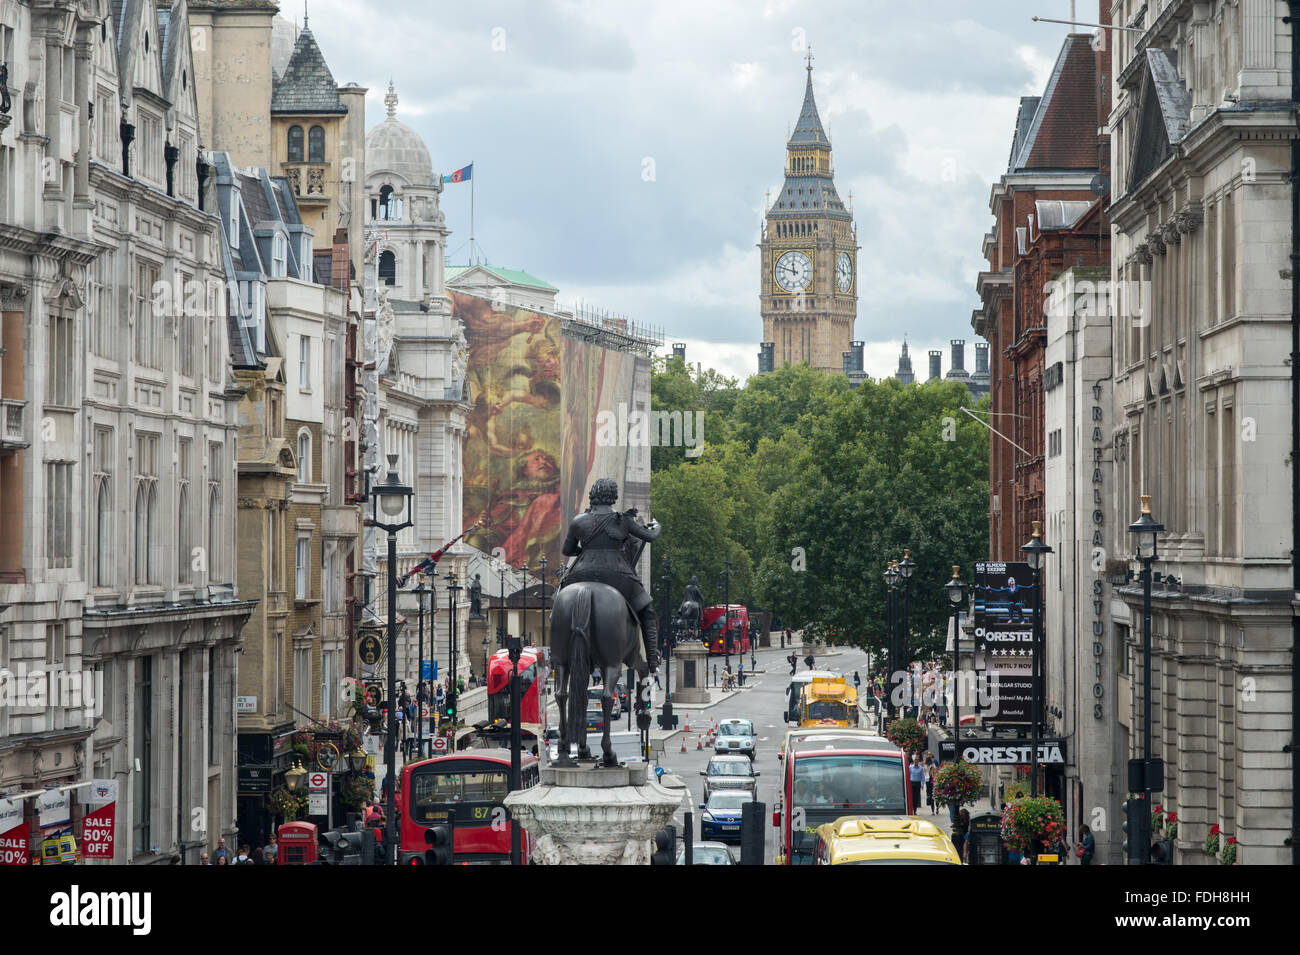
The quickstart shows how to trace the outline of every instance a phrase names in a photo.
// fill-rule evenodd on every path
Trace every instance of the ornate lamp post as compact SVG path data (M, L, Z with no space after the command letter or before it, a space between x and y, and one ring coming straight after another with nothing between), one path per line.
M671 670L671 652L673 644L673 627L671 613L671 585L672 579L670 562L668 557L664 557L662 561L664 572L661 578L664 590L664 631L660 638L664 651L666 689L665 690L665 703L671 700L672 693Z
M413 525L412 512L413 490L400 482L397 471L398 454L387 454L389 469L385 482L377 485L371 491L372 525L387 533L388 607L387 651L388 663L388 708L385 750L386 826L384 844L386 864L396 865L397 830L396 825L396 686L397 680L395 651L397 603L397 532Z
M448 591L449 609L449 643L450 665L451 688L446 697L453 700L457 692L458 664L458 634L457 607L458 595L462 588L455 573L449 571L445 578L449 581ZM452 726L454 731L455 720L453 717ZM453 716L458 713L458 709L453 711Z
M426 588L422 578L414 589L417 598L418 610L418 622L417 666L418 670L416 702L416 731L417 753L423 759L422 729L423 725L422 710L424 699L423 645L424 627L424 615L426 607L426 596L432 592Z
M503 560L498 566L499 582L499 606L497 636L498 649L504 648L506 636L505 615L506 611L504 593L504 572L507 566Z
M1039 796L1038 771L1039 760L1038 756L1041 721L1040 717L1041 697L1040 676L1042 668L1041 578L1046 556L1054 550L1042 541L1040 531L1041 522L1033 521L1031 540L1021 547L1026 556L1026 561L1034 574L1034 594L1032 640L1031 677L1031 796Z
M908 668L909 680L913 679L910 667L909 627L910 605L910 580L915 570L915 564L910 557L910 550L905 549L903 558L897 565L903 588L901 625L898 629L899 660L900 666ZM911 687L914 700L917 707L916 715L919 715L920 700L916 699L919 689L914 681Z
M1151 774L1151 616L1152 564L1158 557L1157 535L1165 530L1164 526L1153 518L1150 508L1151 495L1141 495L1141 515L1129 527L1130 533L1134 534L1137 542L1136 559L1142 564L1143 600L1143 769L1145 810L1149 812L1152 805ZM1149 846L1143 851L1149 856Z
M945 591L952 607L953 629L953 656L954 662L952 679L953 683L953 718L954 762L961 759L960 724L960 610L965 598L966 586L960 577L960 565L952 565L952 577L945 585Z
M897 567L897 561L891 561L883 575L887 590L887 645L886 662L888 673L887 679L888 695L887 705L890 719L896 717L895 689L898 678L898 660L895 619L897 611L897 584L901 574Z
M547 592L546 577L548 561L547 556L543 553L540 559L541 579L542 583L541 596L541 610L542 614L541 627L541 643L543 647L547 646L546 633L546 614Z

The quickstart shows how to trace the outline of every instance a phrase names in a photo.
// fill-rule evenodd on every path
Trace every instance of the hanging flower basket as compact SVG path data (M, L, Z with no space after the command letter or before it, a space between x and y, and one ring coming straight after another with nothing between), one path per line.
M1222 865L1228 866L1236 864L1238 851L1237 846L1237 839L1234 837L1228 837L1226 841L1220 861Z
M1065 831L1064 815L1060 804L1055 798L1041 797L1023 797L1008 804L1003 811L1001 823L1001 835L1007 847L1031 858L1040 848L1053 846L1063 839Z
M289 790L287 787L281 786L269 793L266 797L267 805L274 816L280 817L286 822L292 822L306 814L309 807L308 793Z
M1157 804L1152 808L1151 823L1151 830L1153 835L1159 835L1162 831L1164 827L1165 810L1162 804Z
M1218 824L1213 824L1210 828L1205 841L1205 852L1210 855L1217 855L1219 851L1221 830Z
M960 760L940 766L935 777L934 790L936 802L940 805L960 806L973 804L983 792L983 775L976 766Z
M923 751L928 741L928 730L914 719L902 718L891 723L886 733L887 738L910 755L919 753Z
M358 773L351 773L345 778L340 791L340 800L349 810L358 811L374 798L374 781L373 777Z
M1171 841L1176 839L1178 831L1178 817L1176 812L1168 812L1165 818L1166 825L1165 832L1166 839Z

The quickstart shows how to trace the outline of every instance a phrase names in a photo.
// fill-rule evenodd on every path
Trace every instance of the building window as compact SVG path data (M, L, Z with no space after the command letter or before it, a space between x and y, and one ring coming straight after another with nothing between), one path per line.
M157 435L139 434L136 441L135 536L134 580L136 584L156 583L155 562L153 550L156 539L158 495L157 484L157 452L159 439Z
M107 587L112 585L115 547L112 530L113 494L112 479L114 453L113 430L106 428L96 428L94 433L93 462L93 491L95 503L95 539L93 543L94 581L96 586Z
M296 719L304 717L311 712L311 694L312 688L311 665L311 650L309 646L294 649L294 706L298 713L294 714Z
M395 197L393 186L385 184L380 190L378 204L378 218L384 220L395 220L399 218L400 201Z
M308 158L311 163L323 163L325 159L325 133L322 126L316 125L310 128L308 136Z
M219 581L221 577L219 571L219 559L221 555L221 479L222 445L217 443L209 443L208 492L208 528L207 541L208 577L210 581Z
M178 483L177 504L177 553L176 558L178 582L184 584L192 582L192 541L191 528L192 518L189 505L191 439L178 439L177 458L177 479Z
M72 486L73 464L69 462L48 462L45 469L46 483L46 522L47 566L52 569L72 568Z
M116 360L115 343L116 319L115 296L115 251L102 251L91 265L89 271L88 310L89 350L98 356L112 360Z
M207 669L206 686L207 708L208 744L208 766L214 766L219 765L220 761L216 703L217 690L216 681L216 665L215 648L209 647L207 655Z
M281 395L275 391L267 391L267 397L268 417L267 426L269 437L278 438L282 436L283 432L281 416Z
M159 355L158 342L161 329L157 324L153 306L153 291L160 274L158 267L149 262L137 261L136 284L134 291L134 312L133 317L135 344L134 359L137 364L154 369L159 369Z
M322 592L322 613L328 613L333 612L334 592L334 561L329 542L322 541L322 572L321 576Z
M380 254L378 268L378 277L380 282L391 287L395 284L396 268L395 254L391 251L386 250Z
M288 162L294 163L303 161L303 130L301 126L294 125L288 128L287 145Z
M222 330L226 313L225 308L225 292L224 283L210 279L208 283L206 308L207 322L207 376L210 381L221 383L226 357L226 342Z
M299 600L309 600L311 596L310 585L310 537L298 537L296 543L295 563L296 579L295 597Z
M324 651L321 656L321 663L320 718L327 721L331 718L331 688L333 681L333 659L335 651Z
M230 246L234 249L238 249L240 244L240 193L238 185L233 185L229 193L229 220L227 228L227 236Z
M286 261L287 257L287 244L284 235L277 231L274 235L272 245L272 277L281 278L287 275Z
M179 300L173 300L172 313L178 322L177 339L177 371L182 375L191 379L194 375L194 342L191 322L193 318L192 310L188 306L190 296L194 281L193 276L182 272L179 276L179 284L176 290Z
M299 335L299 385L300 391L310 393L311 389L310 382L310 368L311 339L306 335Z
M61 623L52 623L46 625L46 645L45 664L50 665L61 665L65 662L66 642L66 636L65 625Z
M48 332L47 353L47 404L67 407L74 404L77 392L74 330L72 317L58 310L50 313L47 325Z
M304 428L299 431L297 444L298 466L298 482L303 484L310 483L312 479L312 452L311 435L308 429Z

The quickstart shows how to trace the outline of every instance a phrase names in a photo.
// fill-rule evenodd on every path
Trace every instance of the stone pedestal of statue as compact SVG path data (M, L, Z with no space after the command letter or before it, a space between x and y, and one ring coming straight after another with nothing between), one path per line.
M690 640L679 643L673 651L673 667L676 686L673 697L674 706L679 707L685 704L707 704L710 700L707 684L708 655L706 646L702 642Z
M671 823L674 813L681 808L689 792L676 777L665 776L660 782L647 777L647 764L636 763L616 768L542 768L540 785L506 795L505 805L534 841L533 862L544 865L645 865L650 863L653 833Z

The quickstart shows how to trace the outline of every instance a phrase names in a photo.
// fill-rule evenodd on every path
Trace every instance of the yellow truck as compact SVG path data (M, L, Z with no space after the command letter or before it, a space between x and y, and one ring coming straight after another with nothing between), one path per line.
M857 728L859 713L856 688L848 683L843 676L817 676L801 688L797 712L797 722L800 727L833 726L843 728Z

